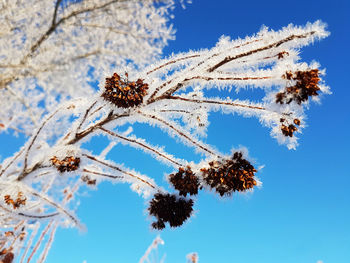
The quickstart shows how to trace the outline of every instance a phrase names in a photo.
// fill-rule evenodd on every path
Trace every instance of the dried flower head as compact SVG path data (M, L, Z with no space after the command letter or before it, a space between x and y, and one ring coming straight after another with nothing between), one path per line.
M52 164L56 167L58 171L63 172L68 172L77 170L79 167L80 162L80 158L79 157L69 156L66 157L62 160L60 160L55 156L50 159L50 160Z
M176 190L178 190L180 195L182 195L186 197L187 194L191 195L195 195L198 194L198 189L200 184L197 176L195 176L191 169L192 168L188 166L185 168L180 167L178 172L174 174L170 174L169 176L169 180Z
M205 183L208 185L222 196L226 194L229 195L236 191L245 191L254 187L257 183L254 177L254 173L256 173L256 169L252 166L250 162L243 158L241 152L235 152L232 158L221 161L214 161L209 163L210 168L205 168L201 169Z
M290 54L286 51L282 51L277 54L278 58L279 59L283 59L284 57L289 55Z
M128 108L140 105L143 101L143 97L147 94L148 84L144 83L142 79L138 79L137 81L129 81L127 78L128 76L126 72L126 78L122 78L115 72L112 77L106 78L105 89L101 96L106 100L112 103L118 107Z
M15 200L9 195L5 195L4 198L4 202L8 205L12 205L14 210L15 209L16 209L23 205L27 204L26 203L27 198L24 196L22 192L18 192L17 197Z
M14 254L10 251L6 249L4 249L0 251L0 262L3 263L12 263L14 259Z
M92 179L87 175L85 175L81 177L82 178L80 179L88 185L96 185L96 179Z
M301 122L300 121L299 119L294 119L293 122L295 124L289 124L287 120L281 118L280 121L282 123L281 128L282 134L285 136L293 137L294 133L299 129L294 125L298 125L299 126Z
M284 104L288 104L294 101L300 105L303 102L307 101L310 96L316 96L319 94L316 92L320 90L318 84L320 80L319 75L319 69L313 69L308 71L298 71L294 73L294 74L290 72L286 72L286 74L282 76L288 80L295 80L296 82L295 86L286 87L285 92L280 92L276 94L276 103Z
M301 122L299 119L294 119L293 121L295 125L296 125L300 126Z
M152 223L152 227L159 230L165 228L165 223L168 222L171 227L177 227L182 225L190 216L193 210L193 199L186 199L177 196L173 194L156 193L152 199L148 208L149 214L154 216L157 218L157 222Z

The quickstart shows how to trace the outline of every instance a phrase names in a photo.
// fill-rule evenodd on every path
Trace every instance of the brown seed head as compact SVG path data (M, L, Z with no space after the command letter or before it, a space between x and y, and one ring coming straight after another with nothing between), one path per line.
M66 172L74 171L78 169L79 167L80 162L80 158L79 157L69 156L66 157L62 160L60 160L55 156L50 159L50 160L53 166L55 166L57 170L61 172L61 173Z
M96 179L92 179L87 175L85 175L81 177L82 178L80 179L88 185L96 185Z
M318 92L320 89L318 85L320 80L319 75L319 69L314 69L306 71L298 71L293 73L291 72L287 72L282 77L289 80L295 80L296 82L295 86L286 87L285 91L276 94L276 103L284 104L288 104L294 101L300 105L303 102L307 101L309 97L314 96L318 96L317 90Z
M143 101L143 97L147 94L148 84L144 83L142 79L138 79L136 82L132 80L132 82L127 79L128 75L125 73L126 78L122 78L115 72L112 77L106 78L105 89L101 96L106 100L112 103L118 107L124 108L128 108L140 105Z
M5 195L4 198L4 202L8 205L12 205L14 210L20 207L25 205L26 203L27 198L24 196L22 192L18 192L17 197L16 199L11 198L11 196L9 195Z
M152 228L161 230L161 229L165 228L165 223L168 222L171 227L177 227L182 225L190 216L193 210L193 200L191 199L188 200L177 196L173 194L156 193L150 203L148 210L150 215L155 216L158 220L152 224Z
M242 158L242 152L235 152L232 158L221 161L210 162L208 168L201 169L204 180L208 185L222 196L225 195L230 195L236 191L245 191L254 187L257 183L254 177L254 173L256 173L256 169L247 160Z
M198 189L200 184L199 181L198 177L194 175L194 174L189 166L185 167L187 168L179 168L179 170L177 173L169 175L169 180L176 190L178 190L180 195L185 196L185 198L187 194L191 195L195 195L198 194Z

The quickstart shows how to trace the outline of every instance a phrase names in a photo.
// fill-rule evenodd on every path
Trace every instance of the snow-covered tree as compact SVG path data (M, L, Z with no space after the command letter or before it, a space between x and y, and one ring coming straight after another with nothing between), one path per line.
M82 185L94 187L102 181L131 183L131 188L149 200L148 213L155 218L152 227L158 229L181 226L193 213L194 196L201 190L213 191L224 197L237 192L250 191L261 184L256 175L257 170L244 147L229 153L219 152L215 147L205 143L205 136L208 125L208 114L213 111L254 117L271 130L271 135L280 143L292 149L297 146L297 135L305 125L305 107L309 106L311 100L317 100L320 94L330 92L321 79L323 72L317 63L308 64L300 62L298 54L301 47L328 36L324 23L318 21L302 27L290 25L277 32L264 28L255 35L244 39L232 40L223 36L214 48L178 54L158 61L144 70L129 69L105 76L100 85L100 90L93 95L85 95L62 103L48 114L21 149L3 162L0 172L0 199L2 235L1 240L1 253L4 258L16 256L29 261L37 251L41 250L40 262L44 261L51 245L57 228L61 225L82 226L72 209L76 205L74 197ZM166 177L173 190L157 185L156 179L118 163L118 155L112 160L107 158L108 153L118 142L141 150L173 168L173 172ZM132 126L138 122L162 130L185 145L192 147L203 156L202 162L180 159L178 154L165 152L164 145L157 146L133 131ZM236 88L237 93L244 86L262 90L266 95L259 101L234 99L235 93L228 97L211 97L209 89L229 89ZM102 152L95 154L84 148L84 143L98 135L106 136L111 142ZM72 121L61 130L61 134L52 135L49 131L51 126L58 126L65 117Z
M2 101L6 101L0 111L0 132L8 129L30 135L32 130L40 124L43 116L68 99L84 96L91 96L95 91L92 85L111 69L132 62L140 66L157 58L168 41L174 37L174 31L169 23L169 12L174 6L174 0L82 0L0 0L0 96Z

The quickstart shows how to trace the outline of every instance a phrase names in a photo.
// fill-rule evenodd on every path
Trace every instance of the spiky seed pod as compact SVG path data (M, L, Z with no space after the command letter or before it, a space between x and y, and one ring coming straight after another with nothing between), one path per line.
M58 171L62 173L65 172L69 172L77 170L79 167L80 162L80 158L79 157L69 156L66 157L62 160L60 160L55 156L50 159L50 160L53 166L54 165Z
M136 82L132 80L132 82L127 79L127 72L126 74L126 78L122 78L115 72L112 77L106 79L105 85L105 89L101 96L106 100L112 103L118 107L124 108L128 108L140 105L143 101L143 97L147 94L148 84L144 83L142 79L138 79Z
M290 104L293 100L300 105L303 102L307 101L310 96L316 96L319 94L316 92L320 90L318 84L320 80L319 75L319 69L313 69L308 71L298 71L294 73L288 72L283 76L286 79L291 80L295 80L296 84L293 86L287 87L284 92L280 92L276 94L276 103L285 104Z
M150 202L150 205L148 209L150 215L155 216L158 220L152 224L152 228L161 230L161 229L165 228L165 223L168 222L171 227L176 227L180 226L190 217L193 210L193 199L185 199L174 194L166 194L158 192L154 196Z
M18 192L17 197L15 200L9 195L5 195L4 198L4 202L8 205L12 205L14 210L15 209L16 209L23 205L27 204L26 203L27 198L24 196L22 192Z
M188 166L185 168L180 167L178 172L174 174L170 174L169 176L169 180L176 190L178 190L180 195L187 197L186 196L187 194L191 195L195 195L198 194L198 189L200 185L198 177L194 175L194 174L191 169L192 168Z
M251 164L250 162L243 158L241 152L235 152L232 158L221 161L210 162L209 165L211 167L201 169L204 181L209 187L213 189L220 194L220 196L226 195L230 195L236 191L245 191L254 187L257 183L254 176L257 171Z

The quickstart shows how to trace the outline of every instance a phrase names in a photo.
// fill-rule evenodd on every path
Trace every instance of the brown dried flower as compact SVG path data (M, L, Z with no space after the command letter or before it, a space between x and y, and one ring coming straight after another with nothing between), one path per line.
M177 196L173 194L156 193L151 201L148 209L149 213L157 218L156 222L152 223L152 228L161 230L161 229L165 228L165 223L168 222L171 227L177 227L182 225L190 216L193 210L193 199L186 199Z
M281 128L282 134L286 136L293 137L294 134L298 129L295 125L297 125L299 126L301 122L300 121L299 119L294 119L293 121L294 125L292 124L288 124L288 122L284 119L280 119L281 124L282 122Z
M289 126L283 125L281 126L281 130L283 134L283 135L291 137L293 137L294 134L293 133L298 130L294 125L290 124Z
M4 198L4 202L8 205L12 205L14 210L15 209L16 209L23 205L27 204L26 203L27 198L24 196L22 192L18 192L17 197L15 200L9 195L5 195Z
M105 89L101 96L106 100L112 103L118 107L128 108L140 105L143 101L143 97L147 94L148 84L144 83L142 79L138 79L136 82L132 80L132 82L127 79L128 76L126 72L126 78L122 78L115 72L112 77L106 78Z
M289 53L285 51L282 51L277 54L278 58L279 59L283 59L284 57L289 55Z
M300 105L303 102L307 101L310 96L316 96L319 94L316 92L320 90L318 84L320 80L319 75L319 69L313 69L306 71L298 71L294 73L288 72L283 76L286 79L291 80L295 80L296 82L295 86L286 87L285 92L280 92L276 94L276 103L285 104L290 104L293 100Z
M182 195L186 197L187 194L191 195L195 195L198 194L198 189L200 184L197 176L195 176L191 169L192 168L188 166L185 168L180 167L178 172L174 174L170 174L169 176L169 180L176 190L178 190L180 195Z
M81 177L82 178L80 179L88 185L96 185L96 179L92 179L87 175L85 175Z
M68 172L77 170L79 167L80 162L80 158L79 157L69 156L66 157L62 160L60 160L55 156L50 159L50 160L52 164L56 167L58 171L63 172Z
M203 176L204 180L208 185L222 196L225 195L229 195L236 191L245 191L254 187L257 183L254 178L254 174L256 170L251 164L250 162L242 158L242 152L235 152L232 159L223 160L222 162L218 161L214 161L209 163L210 168L205 168L201 169Z
M6 250L8 249L4 249L0 251L0 262L3 263L12 263L14 258L14 254L10 251Z
M295 125L301 126L300 125L301 121L298 119L294 119L293 121Z

